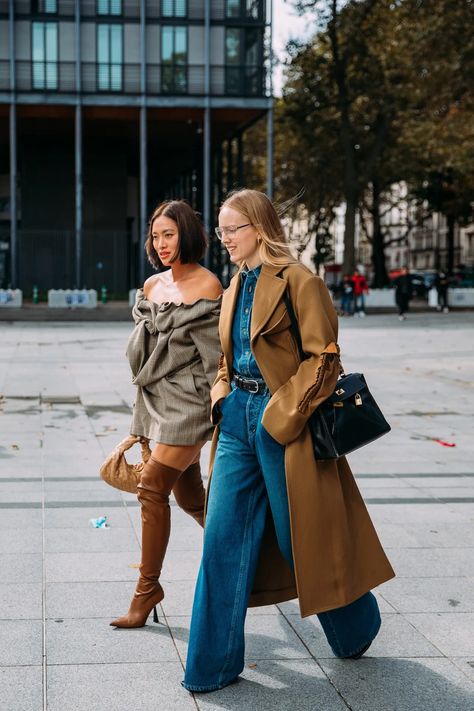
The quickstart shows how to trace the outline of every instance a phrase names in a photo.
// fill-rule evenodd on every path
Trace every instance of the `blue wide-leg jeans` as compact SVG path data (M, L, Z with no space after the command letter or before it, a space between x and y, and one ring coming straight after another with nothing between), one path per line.
M248 602L256 572L268 508L271 512L280 549L288 564L293 567L292 547L284 462L285 448L273 439L260 423L269 395L268 390L262 394L252 394L234 387L222 404L222 417L206 517L203 555L195 591L184 685L190 691L204 692L222 688L232 682L244 669L244 626ZM334 654L340 658L355 655L373 640L380 628L380 615L375 597L369 592L347 606L319 614L318 618Z

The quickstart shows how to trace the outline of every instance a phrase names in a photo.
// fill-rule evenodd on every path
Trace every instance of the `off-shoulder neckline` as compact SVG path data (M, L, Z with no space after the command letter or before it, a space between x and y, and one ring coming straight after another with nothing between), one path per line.
M144 294L144 291L141 287L139 290L142 294L143 300L147 301L152 304L158 307L171 305L176 306L191 307L201 302L208 302L216 304L222 299L223 294L220 294L217 299L213 299L202 297L190 303L184 302L174 302L170 301L158 303L150 299Z

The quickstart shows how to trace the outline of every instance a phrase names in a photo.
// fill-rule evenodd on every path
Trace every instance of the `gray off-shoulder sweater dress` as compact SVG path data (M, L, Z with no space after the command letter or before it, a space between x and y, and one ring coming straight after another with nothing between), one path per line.
M213 429L210 420L210 388L216 376L220 351L218 325L221 300L201 299L190 305L167 302L159 305L145 298L143 290L138 289L133 310L135 327L129 338L126 352L132 372L132 380L137 388L130 433L161 443L173 445L191 445L211 438Z

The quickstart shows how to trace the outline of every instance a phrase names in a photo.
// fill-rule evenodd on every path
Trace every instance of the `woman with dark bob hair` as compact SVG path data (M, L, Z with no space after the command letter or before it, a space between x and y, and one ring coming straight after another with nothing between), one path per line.
M199 462L201 447L211 436L213 428L210 422L210 389L217 370L220 350L218 324L222 288L218 279L198 263L205 253L207 240L200 218L184 200L173 200L160 204L151 215L146 246L149 261L158 272L146 280L143 289L138 289L133 313L135 327L128 341L127 353L137 391L130 432L155 442L151 457L143 468L138 488L142 519L142 548L139 580L127 614L111 623L114 627L133 628L144 626L151 611L157 621L156 606L165 597L159 579L170 533L170 516L169 497L172 491L178 504L202 526L205 496Z

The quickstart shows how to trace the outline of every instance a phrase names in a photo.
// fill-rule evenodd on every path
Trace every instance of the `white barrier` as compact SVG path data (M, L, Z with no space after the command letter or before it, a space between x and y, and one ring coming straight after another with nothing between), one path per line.
M48 307L53 308L97 308L97 291L92 289L88 290L84 289L80 290L76 289L74 290L50 289L48 292Z
M129 292L129 299L128 303L130 307L133 307L134 306L136 297L137 289L130 289Z
M372 308L380 308L395 307L395 289L370 289L368 294L365 297L365 306Z
M470 287L465 288L448 288L448 306L459 307L474 307L474 288Z
M22 307L23 297L22 290L18 289L9 289L5 290L0 288L0 307L17 308Z

